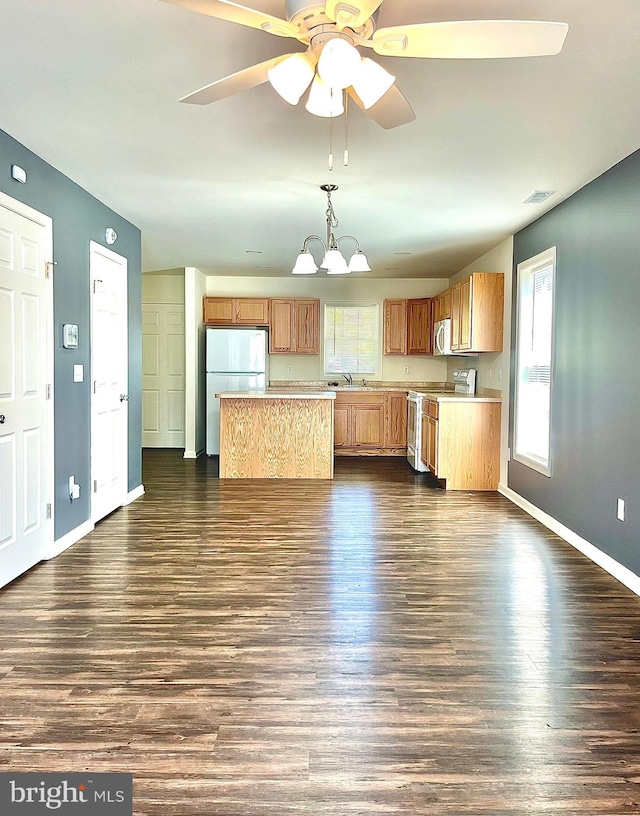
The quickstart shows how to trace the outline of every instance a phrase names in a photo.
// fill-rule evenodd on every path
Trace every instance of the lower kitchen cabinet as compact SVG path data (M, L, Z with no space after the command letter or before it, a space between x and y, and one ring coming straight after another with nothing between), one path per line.
M342 392L338 391L334 408L334 447L337 455L403 455L406 451L406 428L407 404L405 392L377 392L373 391L353 392Z
M425 400L423 404L421 450L421 459L435 477L441 480L447 489L460 490L497 490L499 480L500 460L500 427L501 405L499 401L441 401Z

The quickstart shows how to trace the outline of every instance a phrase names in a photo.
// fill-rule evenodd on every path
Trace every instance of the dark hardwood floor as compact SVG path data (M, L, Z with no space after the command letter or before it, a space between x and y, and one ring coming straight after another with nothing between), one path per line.
M582 816L640 813L640 599L498 494L446 493L412 471L403 459L337 459L334 482L218 481L213 460L183 461L178 452L156 451L144 455L146 496L102 521L93 533L54 561L42 564L0 592L0 770L127 771L134 773L134 813L150 816L389 816L512 816L523 814Z

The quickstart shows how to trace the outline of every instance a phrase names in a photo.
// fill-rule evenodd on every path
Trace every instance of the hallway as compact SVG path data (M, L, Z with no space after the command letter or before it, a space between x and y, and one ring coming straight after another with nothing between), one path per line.
M0 764L3 770L126 771L134 773L134 812L140 816L380 816L514 816L524 813L585 816L640 813L640 600L627 589L497 493L449 493L438 489L399 458L337 458L335 481L219 481L214 460L183 460L179 451L155 450L143 454L145 496L102 521L93 533L53 561L41 564L0 592Z

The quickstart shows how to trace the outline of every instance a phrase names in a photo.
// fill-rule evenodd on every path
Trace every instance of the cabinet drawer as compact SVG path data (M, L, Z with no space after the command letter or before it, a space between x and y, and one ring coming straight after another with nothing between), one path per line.
M336 391L336 404L340 404L359 405L363 404L372 405L384 405L384 393L364 392L354 392L352 391L346 392Z

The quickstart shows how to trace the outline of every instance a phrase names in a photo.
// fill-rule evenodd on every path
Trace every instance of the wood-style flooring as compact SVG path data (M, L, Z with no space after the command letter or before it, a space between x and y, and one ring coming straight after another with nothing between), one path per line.
M145 496L101 522L93 533L53 561L41 564L0 592L0 770L127 771L134 774L134 812L140 816L510 816L525 814L584 816L640 813L640 599L498 494L446 493L398 458L337 459L335 481L218 481L215 460L186 461L175 451L147 451L144 457Z

